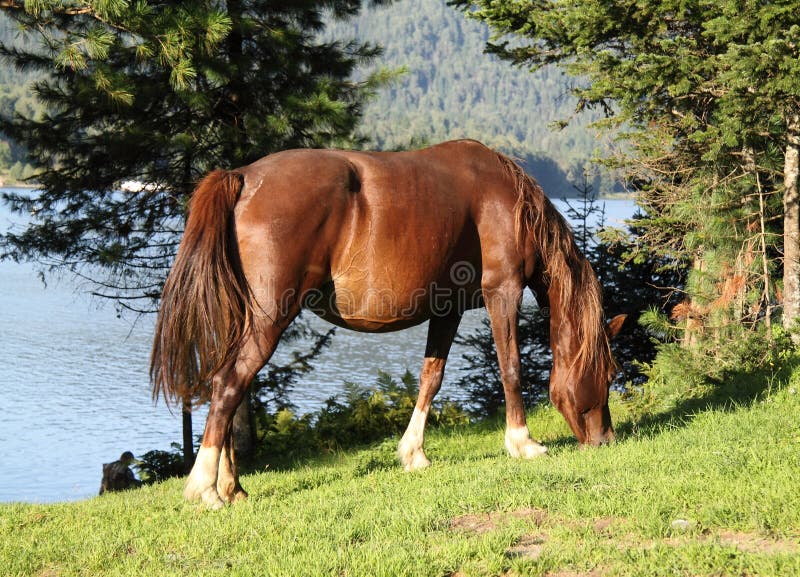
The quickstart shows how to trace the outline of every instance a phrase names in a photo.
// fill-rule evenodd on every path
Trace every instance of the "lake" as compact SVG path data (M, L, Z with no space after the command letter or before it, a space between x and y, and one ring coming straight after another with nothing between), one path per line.
M48 502L81 499L96 495L102 475L102 463L116 460L125 449L140 454L153 449L170 449L170 443L181 441L181 419L161 402L153 404L148 375L153 318L119 319L112 305L87 296L71 278L48 279L46 287L38 277L35 265L0 261L0 405L5 411L0 423L0 501ZM338 329L330 347L317 358L314 371L297 383L291 398L301 413L318 409L328 398L342 393L344 380L370 386L381 369L399 378L408 369L418 375L425 345L427 324L396 333L369 335ZM440 395L458 397L454 388L465 349L454 344ZM617 224L634 212L633 202L626 200L605 200L607 224ZM468 311L458 332L463 335L479 326L485 311ZM0 230L6 231L19 220L0 204ZM302 343L293 343L276 351L277 360L287 359ZM195 434L204 426L205 410L195 415ZM324 330L330 325L312 316L313 327Z

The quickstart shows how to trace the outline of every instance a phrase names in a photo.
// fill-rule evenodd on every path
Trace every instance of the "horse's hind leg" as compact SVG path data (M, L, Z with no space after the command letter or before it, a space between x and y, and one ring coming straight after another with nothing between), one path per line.
M490 317L492 332L494 338L506 403L506 422L505 445L511 457L532 458L547 452L546 447L532 440L528 431L524 406L521 390L521 369L517 334L518 328L517 323L523 288L521 283L514 279L508 279L494 286L485 282L483 288L485 304Z
M225 460L222 472L222 484L226 492L225 496L230 500L236 498L236 473L225 447L228 440L231 422L234 413L243 398L246 388L271 355L277 345L282 330L275 326L259 333L258 337L251 336L242 346L236 361L219 371L212 379L212 396L202 443L185 487L184 496L189 500L201 500L209 509L218 509L224 505L218 489L221 459ZM233 477L233 488L231 493L231 477Z
M239 482L237 465L235 455L234 439L231 426L221 452L217 482L217 492L222 500L229 503L233 503L237 501L246 499L248 495L241 486Z
M461 314L454 314L444 317L433 317L429 324L425 357L420 378L420 388L417 402L408 426L398 446L398 456L405 469L411 471L427 467L430 463L423 450L424 432L428 413L433 399L440 388L448 354L461 318Z

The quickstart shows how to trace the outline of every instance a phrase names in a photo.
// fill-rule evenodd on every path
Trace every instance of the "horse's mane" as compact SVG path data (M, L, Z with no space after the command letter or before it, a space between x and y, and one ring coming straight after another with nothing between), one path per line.
M616 372L617 365L611 352L605 329L601 287L589 262L577 247L571 227L546 196L540 185L532 178L512 159L497 152L499 160L514 184L518 194L515 210L515 232L518 246L522 247L526 241L532 242L543 264L544 284L549 287L553 279L558 279L559 289L559 300L577 324L580 344L576 357L571 364L581 375L589 371L604 371L608 382Z

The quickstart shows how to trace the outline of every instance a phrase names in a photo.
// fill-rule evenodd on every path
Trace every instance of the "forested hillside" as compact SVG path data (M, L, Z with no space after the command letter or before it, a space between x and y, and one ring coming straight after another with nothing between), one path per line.
M331 38L358 37L384 46L382 65L391 68L405 67L405 72L367 107L362 131L374 142L375 148L391 149L461 137L474 138L521 158L551 196L562 196L574 192L570 183L579 183L590 158L605 147L587 126L589 118L585 115L572 119L575 102L567 98L568 80L556 69L546 69L533 73L526 69L515 68L483 52L490 33L485 25L468 19L441 0L399 0L387 7L369 9L353 21L334 23L328 33ZM551 125L565 119L573 121L566 129L556 130ZM603 188L607 192L612 184L607 178Z
M368 148L384 150L413 147L454 138L475 138L523 160L527 169L537 177L551 196L559 197L573 193L571 184L582 181L582 172L593 155L603 152L604 145L586 125L589 121L585 115L575 119L563 130L552 129L553 124L573 116L572 104L566 96L568 80L557 70L547 69L534 73L514 67L482 52L489 35L486 25L466 19L442 0L399 0L390 6L369 8L353 21L332 21L324 37L331 39L360 39L382 45L385 50L378 66L405 71L378 95L367 108L361 130L368 139ZM0 68L0 105L4 110L17 109L32 110L36 104L29 92L30 79L4 62ZM0 174L13 181L28 175L30 170L23 165L21 152L0 136ZM0 14L0 41L18 40L16 32ZM606 192L612 189L611 178L603 182L593 173L595 188Z
M5 61L0 61L0 110L6 111L11 110L28 114L35 110L36 103L29 89L30 76L24 72L19 71ZM27 176L32 172L32 168L24 165L24 152L11 141L0 134L0 182L7 180L17 181ZM0 13L0 42L21 42L13 27L8 21L4 14Z

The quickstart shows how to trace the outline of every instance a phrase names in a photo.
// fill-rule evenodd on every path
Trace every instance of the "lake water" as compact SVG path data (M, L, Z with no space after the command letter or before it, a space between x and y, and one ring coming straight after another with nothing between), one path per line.
M181 415L171 414L162 401L154 405L147 376L153 319L118 319L112 305L91 299L69 278L48 280L47 287L41 282L33 265L0 261L0 406L4 410L0 425L0 501L47 502L80 499L96 495L102 474L102 463L114 460L126 449L138 454L154 449L167 449L181 438ZM371 385L380 369L398 377L408 369L417 375L425 346L426 324L396 333L369 336L339 328L330 346L317 359L314 370L295 387L292 400L302 413L315 410L328 398L342 393L344 380ZM453 345L441 395L458 397L453 387L462 365L463 348ZM607 224L615 224L634 213L633 203L625 200L606 201ZM469 311L458 332L465 334L479 326L485 311ZM7 231L17 220L0 204L0 230ZM295 343L276 352L277 360L284 359L302 344ZM203 429L205 410L195 415L195 434ZM325 330L327 324L313 316L314 327Z

